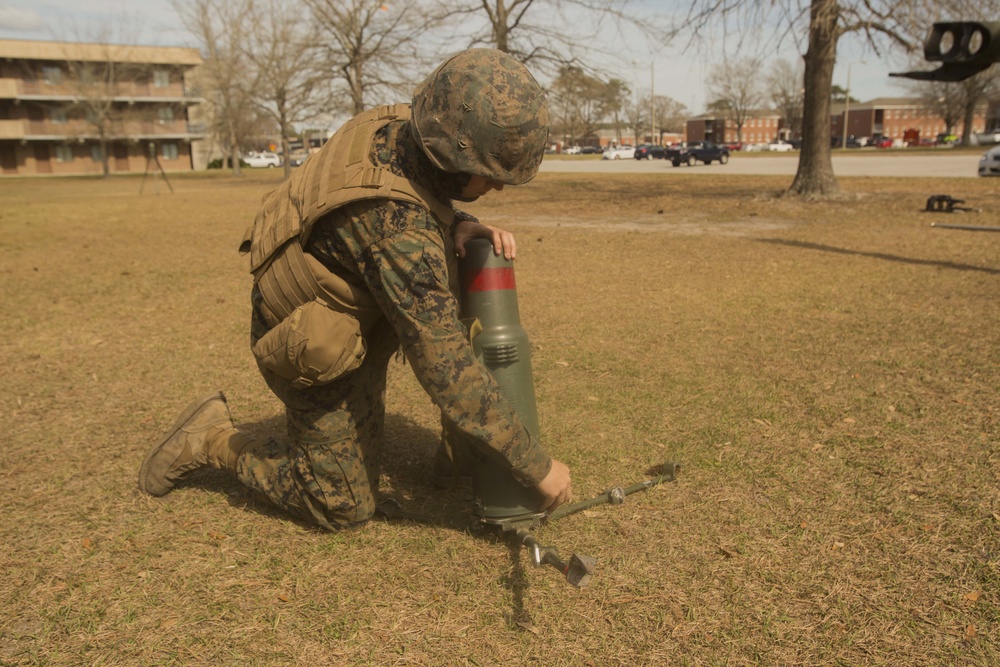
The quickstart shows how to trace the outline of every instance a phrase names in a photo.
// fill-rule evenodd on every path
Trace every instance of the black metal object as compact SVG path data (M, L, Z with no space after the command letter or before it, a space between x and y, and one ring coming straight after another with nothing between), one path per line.
M955 211L969 211L969 208L958 206L966 201L954 198L949 195L932 195L927 199L925 211L930 212L944 212L951 213Z
M595 506L605 504L617 505L624 503L625 497L634 493L647 490L664 482L675 481L677 473L680 469L680 465L673 462L665 462L659 468L659 474L656 478L644 481L624 488L620 487L615 487L590 499L562 506L547 514L547 521L553 521Z
M674 481L681 466L672 462L667 462L659 466L659 474L656 478L637 483L627 487L614 487L590 499L561 506L548 513L543 513L540 520L537 514L520 517L507 517L503 523L493 523L506 530L515 530L516 539L531 551L532 562L537 566L548 564L564 574L568 582L575 587L583 587L587 585L596 568L597 558L581 554L573 553L568 564L559 558L557 548L542 546L526 528L559 519L599 505L607 504L616 505L623 504L628 495L647 490L666 481Z
M533 564L537 566L546 565L552 566L566 576L567 582L576 587L585 587L596 569L597 558L586 555L574 553L567 562L560 558L556 547L542 546L528 530L596 506L605 504L622 505L628 495L647 490L664 482L675 481L681 465L671 462L665 462L656 468L657 477L625 487L614 487L592 498L561 506L550 512L529 513L510 517L475 517L475 524L483 527L498 528L503 532L512 534L517 543L529 548ZM379 503L376 510L379 515L391 520L407 520L440 526L449 524L432 516L403 509L398 501L388 497Z
M518 541L529 549L534 566L550 565L566 576L568 583L579 588L588 584L596 566L596 559L587 555L573 554L568 563L561 560L557 548L541 545L534 536L525 530L518 530L515 535Z
M954 82L966 79L986 69L996 62L1000 62L1000 22L938 22L933 24L924 44L925 61L943 63L939 69L928 71L914 71L902 73L890 73L890 76L924 80Z

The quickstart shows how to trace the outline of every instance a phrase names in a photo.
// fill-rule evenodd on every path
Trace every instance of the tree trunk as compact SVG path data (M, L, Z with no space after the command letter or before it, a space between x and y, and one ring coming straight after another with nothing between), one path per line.
M230 157L232 168L232 172L233 176L239 177L241 174L240 158L238 140L235 132L231 126L229 135L230 153Z
M963 129L961 143L964 146L971 146L972 144L973 127L975 114L975 109L974 105L967 105L965 109L963 121Z
M492 18L494 22L493 27L493 35L496 49L505 52L509 52L508 37L508 27L507 23L508 17L508 10L505 4L506 0L497 0L496 5L496 11Z
M282 110L279 120L279 126L281 133L281 140L283 163L284 179L290 178L292 169L290 158L290 150L288 137L292 129L291 123L288 119L288 114Z
M805 58L803 128L802 144L797 173L789 191L801 195L824 195L839 193L839 186L833 173L830 136L830 104L833 74L839 30L838 26L839 8L837 0L811 0L808 48Z
M104 178L108 178L110 174L109 158L108 154L106 137L102 135L99 140L100 152L101 152L102 172Z
M349 78L350 91L352 99L354 115L357 115L365 111L362 72L362 63L359 57L350 66L351 70Z

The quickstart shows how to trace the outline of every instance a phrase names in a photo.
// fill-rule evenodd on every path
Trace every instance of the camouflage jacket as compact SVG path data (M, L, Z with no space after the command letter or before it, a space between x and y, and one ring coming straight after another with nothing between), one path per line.
M459 318L455 287L456 263L451 227L443 229L425 208L404 201L377 200L350 203L318 219L304 248L332 272L353 283L364 285L374 298L384 317L372 326L390 326L395 330L403 351L422 387L456 428L499 453L511 465L515 478L527 486L539 483L549 471L552 461L523 425L487 369L476 358ZM393 122L375 136L373 160L425 187L445 202L461 189L463 178L437 170L413 140L408 122Z

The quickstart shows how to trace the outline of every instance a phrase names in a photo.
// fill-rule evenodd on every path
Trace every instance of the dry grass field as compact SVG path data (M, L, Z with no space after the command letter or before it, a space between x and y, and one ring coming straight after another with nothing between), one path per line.
M0 181L0 366L0 665L520 665L557 666L712 665L998 665L1000 648L1000 234L931 228L931 221L1000 226L1000 183L977 180L841 179L848 196L833 202L805 202L778 196L789 180L671 173L639 177L543 175L528 185L493 194L469 208L485 221L510 227L518 236L517 278L522 322L530 335L543 443L572 468L577 498L643 479L650 466L669 460L683 465L678 481L540 528L539 541L599 559L591 586L576 590L497 536L441 527L376 520L359 531L332 535L284 517L219 471L204 472L161 500L143 496L135 487L140 458L192 398L215 388L226 391L239 426L262 433L283 431L282 407L259 379L248 348L248 273L235 248L260 199L281 174L254 172L238 180L225 175L172 177L173 195L132 178ZM468 508L469 489L434 490L424 480L437 440L437 415L405 365L393 364L390 377L387 456L381 490L411 509L458 521ZM926 196L942 192L982 211L955 215L921 213Z

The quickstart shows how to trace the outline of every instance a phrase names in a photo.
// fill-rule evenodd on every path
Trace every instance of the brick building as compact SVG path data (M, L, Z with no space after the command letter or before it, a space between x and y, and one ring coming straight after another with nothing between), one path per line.
M918 130L920 138L935 138L938 134L948 131L944 120L934 112L926 109L919 98L879 98L866 102L849 104L847 110L847 136L868 137L878 134L894 139L902 139L908 130ZM831 138L841 138L844 133L844 105L838 102L831 110ZM985 131L987 114L985 106L974 118L972 132L981 133ZM964 124L960 121L952 130L956 135L961 136Z
M189 109L200 101L190 92L189 78L201 59L196 49L176 47L148 47L84 43L0 40L0 175L71 174L102 174L106 160L109 172L144 172L151 150L165 171L184 171L205 166L193 164L192 142L204 138L204 130L189 121Z
M719 144L730 143L740 140L735 122L723 116L706 114L689 119L687 123L687 141L694 141L708 140ZM769 143L778 138L788 138L782 119L779 114L769 111L765 111L753 115L746 120L742 129L742 143Z

